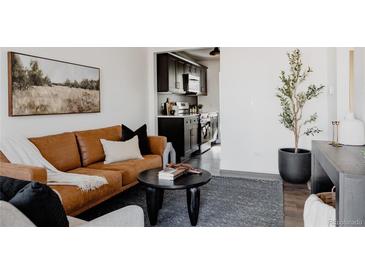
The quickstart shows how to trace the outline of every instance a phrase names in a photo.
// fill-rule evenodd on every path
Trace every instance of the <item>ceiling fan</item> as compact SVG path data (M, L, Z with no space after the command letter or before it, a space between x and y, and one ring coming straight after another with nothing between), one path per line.
M214 47L214 49L208 54L212 56L219 55L220 55L220 51L219 47Z

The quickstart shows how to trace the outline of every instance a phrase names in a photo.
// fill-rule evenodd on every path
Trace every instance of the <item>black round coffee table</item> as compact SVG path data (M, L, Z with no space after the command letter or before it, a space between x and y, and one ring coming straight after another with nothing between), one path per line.
M158 172L162 169L152 169L140 173L138 177L139 182L146 186L146 195L148 216L151 224L153 226L157 224L158 211L162 208L164 191L167 190L181 190L186 189L187 197L187 204L190 221L192 226L196 226L198 220L200 201L200 191L199 187L210 182L212 175L207 171L202 169L202 174L186 174L178 178L173 181L161 180L158 177Z

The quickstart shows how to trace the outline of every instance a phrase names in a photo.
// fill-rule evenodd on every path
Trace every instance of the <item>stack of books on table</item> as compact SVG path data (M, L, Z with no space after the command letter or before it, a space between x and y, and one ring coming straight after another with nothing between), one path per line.
M169 164L165 169L161 170L158 174L159 179L164 180L174 180L183 175L187 173L200 174L201 174L201 170L192 168L192 166L187 164Z
M160 171L158 174L159 179L166 180L174 180L179 177L186 173L187 171L187 169L185 168L178 168L166 167L165 169Z

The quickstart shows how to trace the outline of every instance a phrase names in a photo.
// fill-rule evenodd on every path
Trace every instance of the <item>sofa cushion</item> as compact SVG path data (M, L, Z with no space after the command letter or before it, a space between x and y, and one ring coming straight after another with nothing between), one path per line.
M151 154L148 137L147 134L147 127L145 123L144 125L139 128L135 131L131 130L131 129L124 125L122 125L122 141L126 141L131 139L136 136L138 136L138 141L140 150L143 155Z
M105 170L86 168L79 168L72 170L68 171L68 173L83 174L83 175L98 176L105 177L108 182L108 184L111 184L122 187L122 173L118 171L119 172L113 171Z
M89 191L82 191L76 186L66 185L52 185L51 187L59 193L62 199L63 205L67 214L75 215L93 206L99 202L97 201L103 200L107 197L109 197L120 192L122 188L122 174L120 171L98 170L86 168L80 168L68 171L68 173L84 174L87 175L103 176L107 179L108 183L96 189Z
M38 148L45 159L49 162L56 168L61 171L66 171L80 167L81 165L80 157L76 140L75 134L69 132L55 135L51 135L42 137L30 138L29 140Z
M108 164L109 163L124 161L131 159L143 159L138 144L138 136L136 136L131 139L127 141L110 141L102 139L101 140L105 155L105 159L104 163Z
M162 168L162 160L161 156L157 155L143 155L144 159L140 159L130 160L108 164L104 164L103 162L96 163L87 167L89 168L107 170L122 171L123 181L123 186L135 182L139 173L145 170L156 168Z
M114 126L110 127L92 130L81 131L75 132L81 155L82 165L85 167L91 164L104 160L105 156L102 145L99 139L104 139L112 141L120 141L121 137L121 126Z

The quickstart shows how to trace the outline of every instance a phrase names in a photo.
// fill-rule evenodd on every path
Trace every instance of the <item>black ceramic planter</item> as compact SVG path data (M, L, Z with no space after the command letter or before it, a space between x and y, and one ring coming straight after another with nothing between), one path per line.
M303 149L298 149L298 152L296 154L294 148L283 148L278 151L279 172L283 180L290 183L298 184L305 183L309 181L311 176L311 151Z

